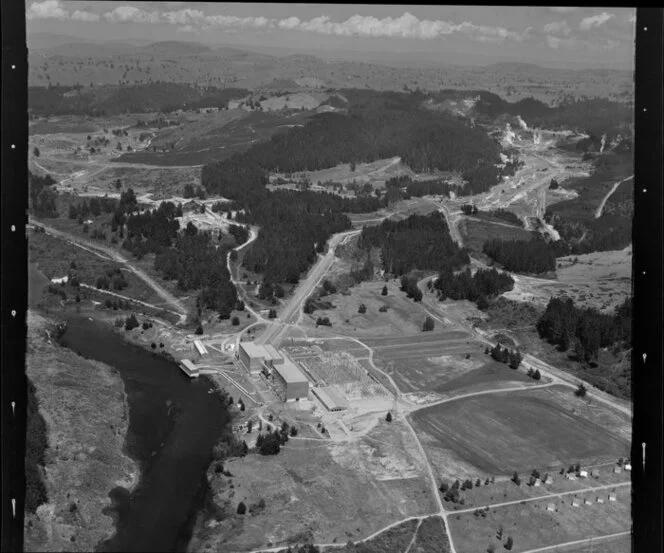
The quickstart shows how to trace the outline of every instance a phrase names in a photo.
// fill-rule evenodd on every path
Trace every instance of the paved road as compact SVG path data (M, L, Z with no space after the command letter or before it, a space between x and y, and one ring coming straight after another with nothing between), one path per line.
M319 258L317 262L310 270L306 278L300 282L298 286L281 311L278 321L272 323L260 337L256 341L257 344L264 344L273 343L273 345L278 346L278 337L286 327L286 325L292 322L294 318L298 317L300 310L306 299L328 271L335 259L335 250L338 245L352 236L360 233L361 229L357 229L333 235L329 240L327 253Z

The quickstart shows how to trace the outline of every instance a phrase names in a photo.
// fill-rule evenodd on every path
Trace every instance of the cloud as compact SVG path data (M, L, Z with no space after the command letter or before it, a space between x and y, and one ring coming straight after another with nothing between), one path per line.
M89 22L94 22L99 21L100 17L99 15L90 12L77 10L71 14L71 19L76 21Z
M159 13L155 11L151 12L132 6L118 6L111 11L103 14L104 18L111 23L158 23L162 21L162 19Z
M578 10L578 8L576 7L550 7L549 9L554 12L557 13L564 13L562 14L572 13Z
M581 21L579 25L580 29L585 30L589 30L595 27L600 27L615 16L606 12L601 13L601 14L584 18Z
M555 34L559 35L568 36L571 32L570 28L566 21L561 21L552 22L547 24L543 27L544 32L548 34Z
M69 15L67 11L64 10L59 0L46 0L42 2L33 2L30 6L26 14L27 19L57 19L61 20L68 19Z

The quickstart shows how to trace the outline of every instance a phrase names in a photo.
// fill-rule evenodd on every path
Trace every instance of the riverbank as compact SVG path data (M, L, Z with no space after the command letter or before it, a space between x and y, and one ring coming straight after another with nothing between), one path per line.
M36 513L25 513L25 551L91 551L102 541L110 537L115 531L112 517L105 515L104 510L111 505L107 492L117 485L132 490L139 484L139 465L123 452L129 424L129 406L124 384L117 370L106 364L86 359L66 348L59 346L52 337L55 326L55 319L29 310L28 315L28 336L26 362L27 375L34 385L39 405L39 412L45 421L48 444L45 454L45 466L42 474L47 496L46 502L37 508Z

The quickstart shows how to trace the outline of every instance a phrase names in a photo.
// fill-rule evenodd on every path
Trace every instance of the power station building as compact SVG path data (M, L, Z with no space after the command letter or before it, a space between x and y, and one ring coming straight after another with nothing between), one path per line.
M274 364L271 373L272 378L278 393L283 401L290 401L308 398L309 386L309 382L305 375L300 371L294 363L287 359L280 364Z
M280 364L284 362L282 357L273 346L269 345L262 346L249 342L240 342L238 354L239 359L245 368L252 374L258 374L262 369L264 364L271 366Z

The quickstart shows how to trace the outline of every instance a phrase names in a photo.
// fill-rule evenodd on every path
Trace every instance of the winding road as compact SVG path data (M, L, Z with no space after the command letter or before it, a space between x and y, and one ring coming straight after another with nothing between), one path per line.
M610 197L621 184L631 179L633 179L633 175L621 180L615 183L611 189L603 199L597 209L595 213L595 219L601 217L604 208L607 201Z

